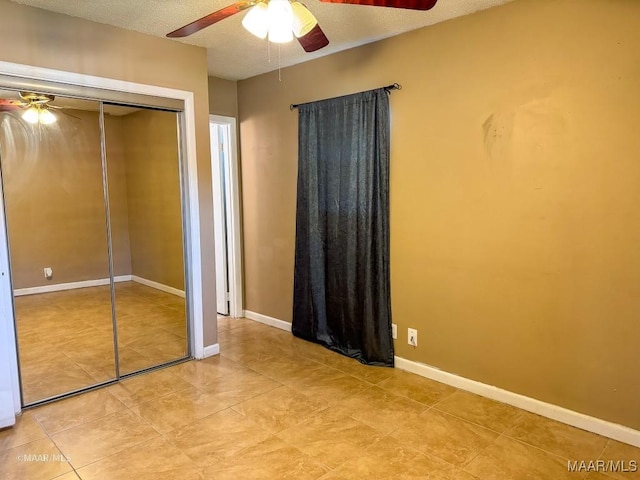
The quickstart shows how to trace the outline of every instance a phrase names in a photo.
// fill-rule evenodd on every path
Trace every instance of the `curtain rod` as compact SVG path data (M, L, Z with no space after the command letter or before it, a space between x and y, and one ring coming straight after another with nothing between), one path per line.
M398 83L393 83L393 84L382 87L383 89L387 91L388 94L392 90L398 90L402 89L402 86ZM302 104L290 104L290 110L292 110L299 107Z

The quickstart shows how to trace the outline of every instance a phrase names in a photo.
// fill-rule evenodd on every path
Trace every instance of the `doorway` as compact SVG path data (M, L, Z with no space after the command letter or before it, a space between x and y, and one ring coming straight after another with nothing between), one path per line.
M241 245L239 175L237 149L237 123L235 118L210 114L210 129L213 191L214 231L215 248L217 307L218 314L234 318L243 317Z

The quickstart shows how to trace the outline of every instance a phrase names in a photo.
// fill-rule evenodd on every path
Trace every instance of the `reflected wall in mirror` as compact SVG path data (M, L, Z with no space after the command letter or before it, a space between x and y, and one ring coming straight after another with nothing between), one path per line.
M72 108L52 111L56 121L47 125L25 121L23 110L0 113L0 156L10 252L23 401L27 404L115 378L115 366L108 247L102 171L99 102L75 100ZM17 92L2 92L3 99ZM122 265L116 265L116 270L124 274Z
M114 262L129 265L130 280L116 282L116 300L118 351L120 373L125 374L184 357L188 355L182 220L178 131L178 118L175 112L105 105L105 131L111 212L111 224L120 235L112 234ZM114 210L114 205L127 211Z

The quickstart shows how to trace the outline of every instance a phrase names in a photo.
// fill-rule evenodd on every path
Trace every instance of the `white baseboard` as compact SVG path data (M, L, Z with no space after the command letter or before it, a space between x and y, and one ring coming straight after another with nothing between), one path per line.
M111 284L109 278L102 279L90 280L66 283L55 284L17 289L14 290L14 296L20 296L45 293L68 290L107 285ZM123 275L114 277L114 281L117 282L132 281L132 275Z
M244 313L244 317L258 322L287 331L291 332L292 324L281 320L251 311L245 310Z
M180 297L185 298L185 292L176 288L172 287L150 280L134 275L133 274L131 279L135 282L166 292Z
M45 293L68 290L78 289L90 287L109 285L110 281L108 277L103 279L99 279L48 285L18 289L14 290L14 296L20 296ZM115 282L133 281L183 298L185 297L185 292L181 290L150 280L134 275L122 275L114 277Z
M395 356L395 367L463 390L526 410L551 419L625 443L635 446L640 448L640 431L627 427L583 414L529 397L443 371L431 366Z
M220 347L218 343L211 345L205 347L204 350L202 359L209 357L217 355L220 353Z

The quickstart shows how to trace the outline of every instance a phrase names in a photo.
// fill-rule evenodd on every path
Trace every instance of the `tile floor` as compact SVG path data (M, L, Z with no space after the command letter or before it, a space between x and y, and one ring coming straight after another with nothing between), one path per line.
M109 285L16 297L15 304L21 372L25 404L115 378L114 351L110 290ZM118 323L119 356L121 373L129 373L186 356L186 318L183 298L134 282L116 283L116 308Z
M221 355L202 361L193 361L133 378L109 387L25 412L15 428L0 431L0 479L56 480L234 479L321 480L373 479L490 480L640 480L640 472L602 474L567 471L567 460L640 460L640 450L398 370L363 366L352 360L293 337L288 333L247 320L233 320L219 319Z

